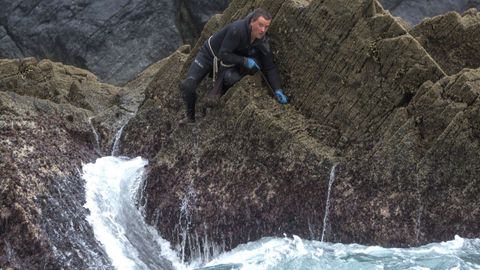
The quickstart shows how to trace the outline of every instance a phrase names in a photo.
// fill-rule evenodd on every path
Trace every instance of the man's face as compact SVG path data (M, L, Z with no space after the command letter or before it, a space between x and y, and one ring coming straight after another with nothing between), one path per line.
M268 29L270 24L271 20L267 20L263 17L261 16L255 20L251 21L251 25L252 37L257 38L255 39L260 39L264 36Z

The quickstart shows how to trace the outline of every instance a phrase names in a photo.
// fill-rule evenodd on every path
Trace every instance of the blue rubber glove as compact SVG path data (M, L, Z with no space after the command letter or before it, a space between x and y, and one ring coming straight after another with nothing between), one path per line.
M249 69L255 69L253 68L259 69L260 69L260 68L256 62L253 58L248 57L247 59L246 57L246 60L244 64L245 67Z
M287 104L288 103L288 99L286 95L284 94L282 89L277 89L275 92L275 94L279 102L279 103L283 104Z

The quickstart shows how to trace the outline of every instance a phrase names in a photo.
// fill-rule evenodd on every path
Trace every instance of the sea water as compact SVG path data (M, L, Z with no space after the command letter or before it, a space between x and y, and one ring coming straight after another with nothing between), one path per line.
M430 244L414 248L385 248L377 246L366 246L354 244L345 244L306 240L293 235L281 237L267 237L256 241L243 244L206 262L196 261L185 263L181 260L181 251L172 250L169 243L158 235L155 229L145 224L136 204L143 181L143 174L147 161L139 157L132 159L117 157L101 157L96 162L83 165L83 177L86 181L86 207L91 211L88 220L92 226L97 240L102 244L116 269L183 269L224 270L230 269L256 270L333 269L410 269L414 270L441 269L457 270L464 269L480 269L480 239L465 239L458 236L450 241Z

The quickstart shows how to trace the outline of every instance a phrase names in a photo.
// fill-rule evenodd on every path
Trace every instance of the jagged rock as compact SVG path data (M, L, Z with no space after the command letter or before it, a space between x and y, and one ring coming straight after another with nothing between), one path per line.
M478 226L480 201L473 195L480 191L479 178L473 173L480 170L478 153L480 146L478 127L480 103L478 97L480 93L480 70L466 70L456 75L444 78L435 83L428 81L422 85L413 99L405 108L398 109L379 143L361 159L351 160L344 174L339 177L334 194L334 205L332 214L334 241L351 241L350 236L357 242L372 241L379 244L402 243L407 246L448 239L456 234L469 238L478 238ZM355 224L352 228L341 224Z
M480 45L480 13L475 9L470 9L461 15L455 12L451 12L424 21L410 31L430 54L442 67L445 72L451 75L458 73L464 68L476 68L480 67L480 55L479 51Z
M0 91L10 91L22 95L26 95L42 99L47 99L57 103L69 103L80 108L83 108L97 113L104 108L112 105L116 102L115 97L121 88L98 82L95 75L87 71L75 67L53 62L49 60L43 60L39 62L33 58L26 58L19 60L0 60Z
M38 61L32 58L10 60L0 60L0 91L9 91L42 99L47 99L60 104L70 104L93 112L90 120L93 127L99 136L98 149L100 154L107 154L112 148L116 133L136 111L139 104L143 101L145 88L149 81L158 70L158 63L153 64L133 80L121 88L99 82L94 74L82 69L47 60Z
M181 18L179 14L182 1L165 0L161 1L128 0L74 1L11 1L1 0L0 5L0 58L38 57L50 59L90 70L106 82L118 84L126 83L151 64L169 55L182 43L182 33L178 32L189 27L197 29L201 23L205 22L207 16L219 12L225 8L228 0L219 0L185 1L191 16ZM190 39L196 35L195 29Z
M262 236L280 236L284 233L296 234L302 237L319 239L324 229L326 240L392 246L411 245L452 238L454 232L477 238L478 215L466 213L478 206L478 200L464 201L447 200L451 209L461 208L454 227L443 221L433 203L444 200L443 194L427 193L432 182L446 182L442 174L450 170L469 179L448 184L442 183L439 189L446 193L454 184L458 190L476 190L468 184L477 182L469 172L476 170L480 160L469 152L456 151L458 163L441 162L445 169L433 175L435 162L441 159L442 150L420 139L411 143L393 140L407 123L417 123L422 115L413 111L428 105L419 101L430 84L446 76L445 72L404 27L375 1L368 0L346 1L244 1L238 0L231 3L222 16L216 16L208 23L191 55L175 52L167 61L170 69L161 70L148 88L145 102L125 130L123 154L147 156L150 161L145 199L148 221L158 226L162 235L174 244L186 243L192 255L203 252L198 249L214 243L227 249ZM229 22L244 16L256 6L263 6L275 15L269 31L276 61L281 72L287 94L291 96L291 105L278 106L258 77L244 79L223 97L218 107L210 110L194 125L178 125L184 111L178 84L203 41L217 29ZM337 176L332 194L333 198L331 225L323 224L329 175L335 163ZM457 94L468 99L474 112L477 87L474 70L464 81L472 91L462 94L461 84ZM202 96L211 85L207 78L200 87L199 111L204 112ZM435 134L444 129L438 125L425 125L423 133ZM449 124L450 113L442 112L435 115ZM188 239L182 239L181 232L188 229ZM478 138L472 137L468 142L478 145Z
M117 104L106 109L99 113L92 119L92 123L98 132L100 139L99 138L100 152L103 154L114 154L115 149L115 140L119 139L122 134L123 128L136 113L139 105L144 101L146 88L154 78L154 77L163 66L164 60L158 62L153 64L146 69L123 87L116 96L117 100Z
M414 25L418 24L427 17L433 17L451 11L463 12L471 8L480 8L480 0L438 0L434 1L426 0L380 0L384 8L391 11L393 15L398 16L410 23Z
M234 0L224 14L210 20L190 54L188 47L181 47L169 57L155 64L122 89L108 86L106 92L88 72L58 65L50 61L8 60L0 62L0 140L2 181L0 185L0 267L28 268L109 268L110 264L96 242L85 218L83 182L79 179L79 164L111 149L115 132L134 113L122 136L121 154L147 156L149 163L143 202L148 221L157 226L163 236L175 245L184 245L191 257L221 249L226 249L263 236L281 236L284 232L315 240L325 235L325 240L390 246L411 245L450 239L456 234L466 237L478 237L479 213L478 187L480 122L479 95L480 70L466 69L448 78L442 68L400 22L373 0L266 0L258 1ZM200 45L212 33L227 23L244 16L258 5L272 11L274 17L269 33L285 91L292 98L289 105L278 105L258 76L246 78L230 89L215 108L205 109L203 96L212 85L208 78L200 85L199 118L195 125L180 125L184 107L178 86ZM329 176L333 169L336 175L331 194L331 216L325 217ZM101 135L97 150L92 127ZM72 237L80 237L86 244L82 248ZM14 10L7 2L5 9Z

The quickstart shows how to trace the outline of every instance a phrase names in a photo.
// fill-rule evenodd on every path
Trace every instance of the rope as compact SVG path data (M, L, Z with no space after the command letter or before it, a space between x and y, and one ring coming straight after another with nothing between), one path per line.
M223 63L223 61L218 61L220 60L219 59L214 52L213 47L212 49L211 43L210 41L213 36L210 36L208 40L208 44L210 51L214 57L213 60L213 74L212 79L213 77L213 82L215 82L218 74L219 69L218 64L220 62L220 63L223 67L227 67L227 68L236 66L234 64L228 65Z

